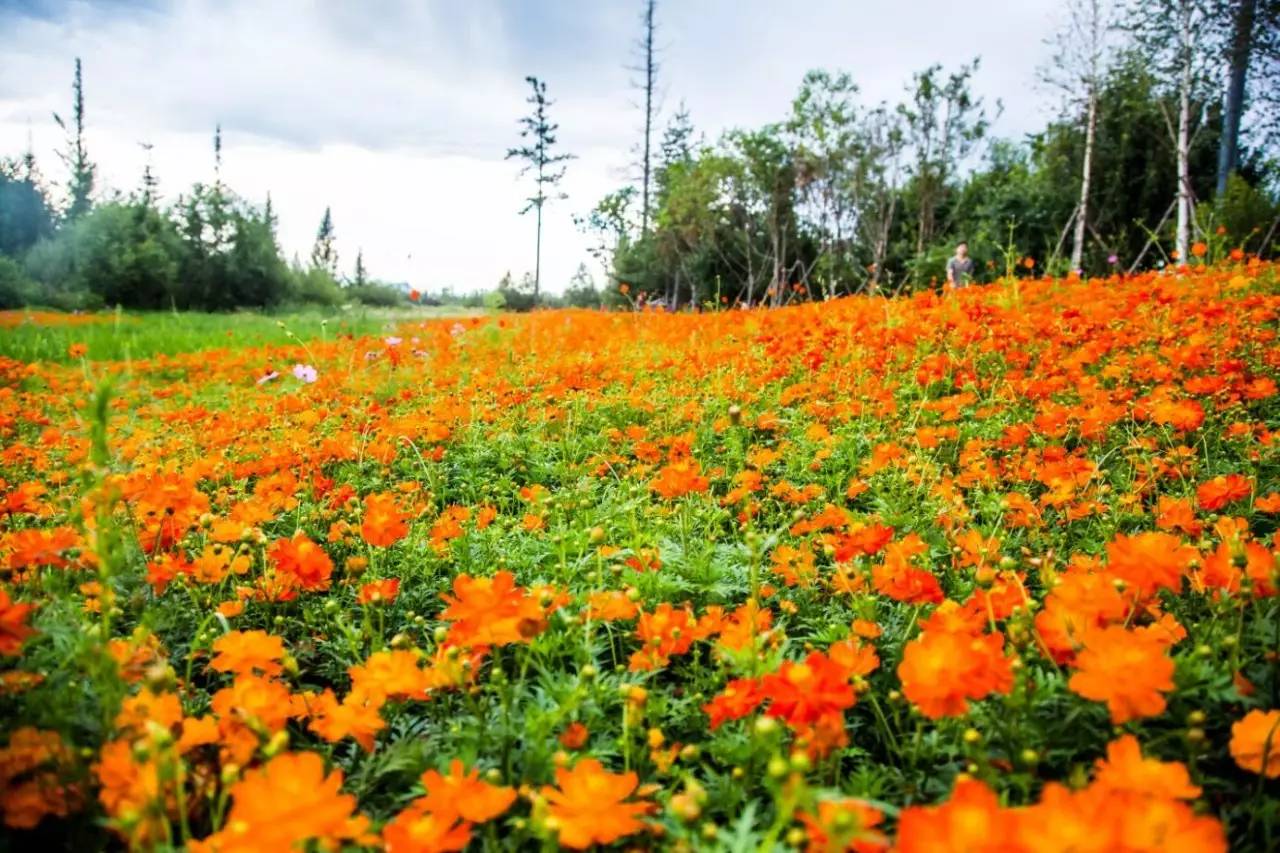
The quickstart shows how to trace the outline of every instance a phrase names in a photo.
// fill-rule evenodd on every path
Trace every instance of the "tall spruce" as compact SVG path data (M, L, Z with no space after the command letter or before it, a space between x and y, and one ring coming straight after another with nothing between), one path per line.
M54 120L68 135L65 151L60 152L60 156L69 169L68 194L69 201L65 216L70 222L78 219L91 209L97 167L89 158L85 138L86 119L81 58L76 57L73 84L73 106L71 128L58 113L54 113Z
M335 230L330 208L326 207L316 238L311 255L311 263L314 268L325 270L332 276L336 276L338 256L335 244Z
M525 207L520 211L521 215L534 211L536 216L535 271L533 277L533 300L535 307L540 295L541 247L543 209L552 196L562 200L568 197L559 191L553 196L547 192L557 188L565 173L565 167L561 165L575 156L567 153L553 154L552 150L557 143L556 132L559 126L549 120L548 109L555 103L546 96L546 83L533 76L527 76L526 80L533 92L525 101L533 107L530 114L519 119L521 137L526 143L521 147L507 149L506 158L525 161L519 176L534 173L534 194L528 197Z

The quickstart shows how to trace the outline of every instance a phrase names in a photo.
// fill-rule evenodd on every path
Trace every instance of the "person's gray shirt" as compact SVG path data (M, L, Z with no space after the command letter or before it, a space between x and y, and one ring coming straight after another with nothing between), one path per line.
M947 263L947 269L950 274L949 281L954 282L955 287L962 287L967 285L971 282L971 278L974 265L972 258L966 257L962 259L953 256Z

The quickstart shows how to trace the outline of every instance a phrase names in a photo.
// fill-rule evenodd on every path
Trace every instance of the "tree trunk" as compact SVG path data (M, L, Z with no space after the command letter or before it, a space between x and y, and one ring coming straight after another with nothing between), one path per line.
M536 223L535 275L533 299L533 307L537 307L539 299L540 285L540 267L541 245L542 217L542 204L537 204Z
M1239 0L1236 10L1229 56L1229 76L1223 111L1223 128L1220 140L1216 193L1220 197L1225 192L1228 176L1237 168L1239 135L1248 65L1250 58L1256 6L1256 0Z
M1081 271L1088 210L1088 203L1091 180L1091 165L1095 141L1097 114L1097 98L1096 89L1090 84L1085 145L1083 159L1080 198L1077 213L1070 264L1072 270Z
M655 77L654 52L654 10L655 0L649 0L646 7L645 18L645 121L643 151L642 224L642 236L649 232L651 168L651 141L653 110L653 97Z
M1191 19L1189 8L1183 15L1179 37L1182 44L1182 65L1179 92L1179 111L1177 135L1177 194L1176 247L1179 262L1184 264L1189 262L1191 218L1191 203L1189 161L1191 108L1190 99L1192 82Z

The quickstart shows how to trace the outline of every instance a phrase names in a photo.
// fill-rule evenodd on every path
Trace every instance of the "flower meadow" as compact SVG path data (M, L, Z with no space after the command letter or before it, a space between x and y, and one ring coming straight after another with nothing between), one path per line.
M1028 280L897 299L851 298L773 310L686 314L555 311L404 323L383 334L97 362L80 346L65 364L0 359L0 810L8 849L188 849L194 851L568 849L1127 851L1274 849L1280 842L1280 396L1280 269L1254 261L1099 280Z

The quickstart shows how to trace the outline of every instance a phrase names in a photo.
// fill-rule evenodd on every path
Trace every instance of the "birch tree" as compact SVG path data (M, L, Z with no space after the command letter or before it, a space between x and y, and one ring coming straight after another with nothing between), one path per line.
M1082 267L1084 246L1089 218L1089 205L1099 106L1099 88L1109 65L1114 43L1114 12L1110 0L1069 0L1064 9L1066 20L1063 27L1046 42L1057 61L1041 70L1042 81L1060 90L1066 98L1068 108L1083 113L1085 125L1085 142L1080 171L1079 201L1073 215L1073 237L1070 261L1071 269L1079 271Z

